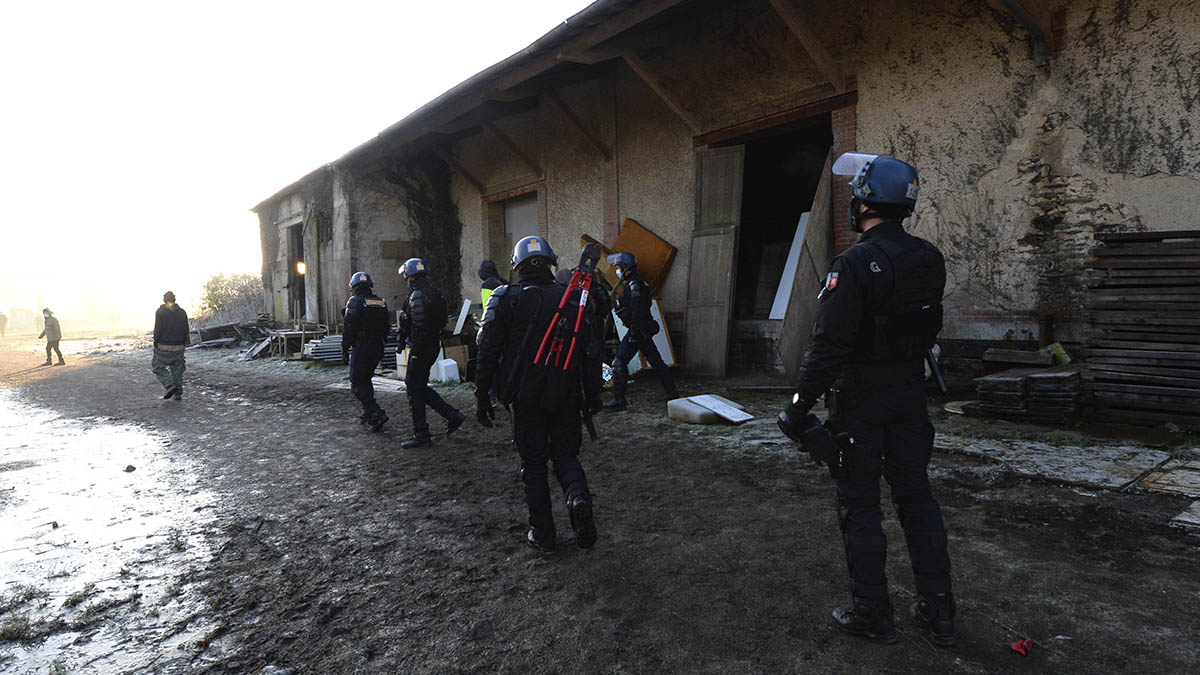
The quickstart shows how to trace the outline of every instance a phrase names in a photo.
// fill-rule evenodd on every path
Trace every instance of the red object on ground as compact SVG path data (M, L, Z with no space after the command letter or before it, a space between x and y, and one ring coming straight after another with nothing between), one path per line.
M1025 639L1013 642L1011 646L1012 650L1023 656L1029 655L1033 645L1033 642L1031 638L1025 638Z

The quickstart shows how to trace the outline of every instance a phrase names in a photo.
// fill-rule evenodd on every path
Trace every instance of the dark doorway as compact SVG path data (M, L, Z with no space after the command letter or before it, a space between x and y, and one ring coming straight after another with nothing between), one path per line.
M305 299L304 276L299 273L298 263L305 261L305 257L303 230L303 225L295 225L288 228L289 288L289 313L295 320L304 316Z
M799 220L804 213L810 210L828 152L833 143L830 116L826 114L812 120L805 128L745 143L745 155L741 220L738 244L734 307L734 318L741 320L767 320L780 283Z

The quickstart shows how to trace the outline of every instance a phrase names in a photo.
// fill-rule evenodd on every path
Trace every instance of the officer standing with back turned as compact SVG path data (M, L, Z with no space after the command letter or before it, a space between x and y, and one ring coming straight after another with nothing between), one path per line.
M943 254L929 242L906 233L901 223L914 210L919 188L917 172L911 165L891 157L846 153L832 167L836 175L852 175L851 225L862 239L834 261L819 297L820 305L796 393L779 419L779 427L818 461L826 461L837 482L838 515L851 579L852 602L833 610L834 624L845 632L888 643L897 641L885 572L886 542L882 528L880 475L887 479L908 546L919 598L909 613L940 647L955 644L953 599L945 528L940 507L931 494L927 470L935 434L925 405L924 358L942 326L942 299L946 276ZM823 393L830 416L824 429L809 411Z
M440 351L440 333L447 320L447 305L440 291L434 287L426 263L417 257L406 260L399 271L410 287L410 293L404 302L401 314L401 333L410 348L405 383L412 416L414 436L400 444L405 449L432 446L432 438L426 415L426 406L431 407L447 421L446 436L450 435L462 425L466 418L464 414L443 400L437 392L428 386L430 371Z
M480 336L476 384L477 418L483 426L493 427L494 411L488 392L494 387L503 403L513 405L513 432L521 463L521 477L530 518L525 542L535 550L548 554L556 550L556 536L548 477L548 462L553 462L555 476L564 493L577 547L591 549L597 538L587 480L578 456L582 441L581 408L599 409L599 392L602 385L598 369L589 363L600 358L586 343L590 329L583 329L575 339L585 342L568 357L555 348L571 337L573 323L578 315L580 293L573 293L559 320L551 324L568 287L556 282L551 268L558 259L545 239L532 235L516 242L512 258L514 281L496 289L488 303ZM555 355L537 363L539 353Z
M385 343L390 323L390 318L386 301L373 294L373 281L367 272L356 272L350 278L349 285L352 295L347 302L345 314L345 328L341 343L343 361L349 363L352 392L360 402L363 410L360 421L372 431L378 432L389 418L376 401L372 381L376 369L384 355Z

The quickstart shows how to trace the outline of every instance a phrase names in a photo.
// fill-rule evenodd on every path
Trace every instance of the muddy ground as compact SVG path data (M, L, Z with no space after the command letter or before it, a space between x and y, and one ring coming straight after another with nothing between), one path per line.
M652 381L633 384L634 412L600 420L602 440L586 443L582 457L596 498L600 543L589 553L565 545L549 560L526 550L518 462L503 425L486 431L472 421L453 437L416 452L397 448L410 430L404 394L380 394L393 420L378 436L361 429L349 391L323 388L345 377L343 370L267 361L238 364L229 353L190 353L184 401L160 401L147 349L81 345L65 367L38 369L37 344L0 342L0 405L23 438L0 444L0 516L6 524L0 597L0 672L568 672L1192 672L1200 659L1200 537L1167 525L1189 502L1179 497L1080 488L1017 476L1004 466L961 455L935 455L933 487L946 512L960 613L958 647L938 650L899 616L900 644L880 647L844 636L829 626L829 609L847 599L846 575L829 479L782 442L772 425L780 394L727 393L759 417L742 427L689 427L670 422ZM907 552L888 505L889 573L895 603L903 609L913 598ZM465 385L440 388L448 400L469 413L471 390ZM1039 435L1037 427L999 426L975 431ZM1026 636L1036 641L1030 656L1017 656L1009 644ZM711 384L684 380L684 394L714 391ZM559 503L560 545L570 541Z

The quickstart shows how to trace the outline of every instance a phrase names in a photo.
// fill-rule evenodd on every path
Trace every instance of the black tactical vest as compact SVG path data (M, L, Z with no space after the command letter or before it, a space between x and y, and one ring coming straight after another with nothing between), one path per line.
M923 356L934 344L943 324L942 298L946 277L944 259L933 245L926 241L914 238L921 245L911 249L894 240L878 237L865 242L877 250L889 261L891 290L878 295L860 331L859 350L868 360L888 362L903 361Z

